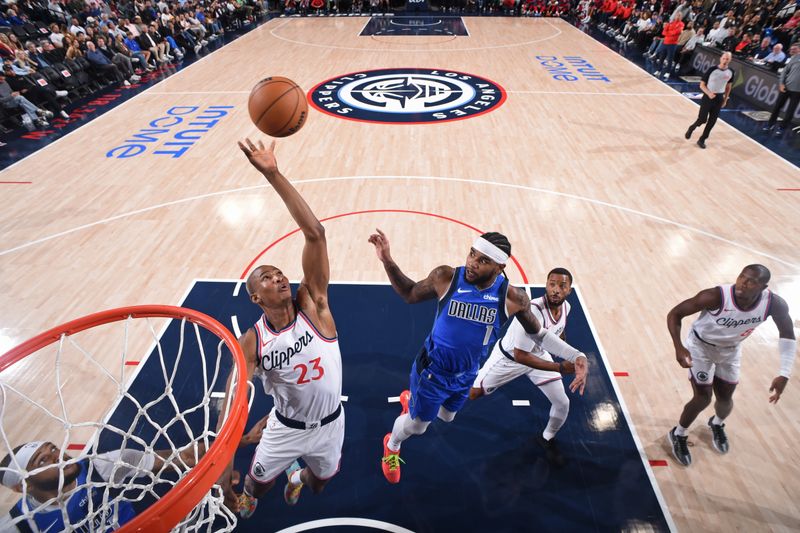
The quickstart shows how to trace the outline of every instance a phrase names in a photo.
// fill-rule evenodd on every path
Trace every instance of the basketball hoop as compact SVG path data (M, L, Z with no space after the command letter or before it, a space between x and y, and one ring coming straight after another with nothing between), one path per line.
M243 433L247 418L247 371L243 353L234 335L212 317L188 308L148 305L111 309L68 322L38 335L0 356L0 447L5 446L8 452L21 443L17 435L12 442L7 435L21 425L17 419L13 428L4 426L7 418L14 418L21 406L31 411L30 419L39 421L44 413L53 419L55 429L67 431L60 448L66 453L71 433L93 431L91 440L77 458L59 461L61 472L70 464L98 458L101 433L122 440L123 447L133 445L138 451L153 454L158 442L169 442L165 450L159 450L163 463L161 470L123 482L97 482L87 479L85 485L90 491L105 490L101 505L82 523L95 530L92 521L116 520L120 502L142 502L125 496L133 487L157 500L120 527L119 532L167 532L177 525L184 531L205 530L232 530L236 523L236 516L224 506L221 487L214 485L232 459ZM72 420L72 410L66 406L64 388L70 378L64 376L72 367L79 368L84 376L86 368L100 370L100 378L112 382L108 389L117 389L116 403L101 422ZM142 404L128 392L136 385L137 367L132 377L126 361L130 330L142 328L150 332L154 344L148 352L159 358L157 370L164 376L164 392L151 401ZM48 407L40 397L4 380L2 373L33 354L47 357L44 361L54 366L58 400L55 408ZM104 326L124 321L125 336L118 377L84 347L83 335L75 340L79 333L92 329L100 339L96 344L103 354L116 326ZM226 417L223 426L216 433L211 416L212 392L217 398L224 389L228 374L220 371L232 357L232 397L220 410L220 417ZM196 405L181 405L188 400L176 397L175 382L188 383L196 377L183 375L187 364L202 374L201 384L193 381ZM113 413L125 401L138 408L130 428L122 429L110 421ZM192 449L196 461L199 445L208 450L190 469L181 457L181 450ZM166 354L161 338L179 336L177 354ZM175 414L162 426L155 415L166 416L164 406L174 406ZM150 319L168 319L161 333L157 335ZM58 342L54 361L40 351ZM29 511L22 519L31 518L35 512L53 504L51 500ZM161 474L176 472L179 479L163 481ZM172 435L176 431L186 435L186 443L177 442ZM191 427L189 421L203 420L201 431ZM147 381L150 391L160 391L161 384ZM62 510L67 530L81 525L69 523L66 513ZM155 491L159 484L170 488L162 496ZM216 354L206 352L206 346L216 346ZM139 435L141 427L156 436ZM78 356L65 355L74 346ZM119 490L119 496L110 497L108 491ZM37 473L36 469L24 475L24 480ZM223 345L229 351L231 358L224 357ZM19 404L9 407L9 400L19 400ZM155 405L161 410L156 414L149 412ZM0 468L0 476L10 468ZM105 522L101 522L99 530L105 530Z

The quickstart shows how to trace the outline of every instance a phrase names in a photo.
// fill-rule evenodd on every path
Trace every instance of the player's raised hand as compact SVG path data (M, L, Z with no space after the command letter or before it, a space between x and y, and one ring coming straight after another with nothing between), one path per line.
M277 171L277 163L274 153L275 143L274 139L266 149L263 142L259 140L257 145L252 142L248 137L243 141L239 141L238 146L247 157L251 164L262 173L267 174Z
M385 234L379 229L376 228L376 232L369 237L368 241L375 246L376 253L380 261L385 263L392 260L391 259L389 241Z
M571 392L578 391L579 395L583 395L588 375L588 359L585 357L577 357L574 363L575 377L570 385Z
M788 378L782 376L778 376L773 380L769 391L773 393L770 397L769 400L770 403L777 403L786 386L788 382Z
M691 356L689 352L686 348L681 346L681 347L676 349L676 359L680 366L684 368L692 368L692 360Z

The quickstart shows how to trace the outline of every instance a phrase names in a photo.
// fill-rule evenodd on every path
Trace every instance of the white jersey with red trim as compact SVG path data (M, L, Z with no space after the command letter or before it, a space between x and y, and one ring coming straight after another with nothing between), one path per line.
M734 284L726 284L718 287L721 293L722 304L718 310L703 310L699 316L692 325L692 329L703 341L717 346L728 347L737 345L749 336L754 329L765 322L769 313L772 297L771 291L767 289L763 290L755 304L749 310L742 310L736 304L734 297Z
M564 301L561 308L561 313L558 320L555 320L546 301L546 295L538 298L531 300L531 311L540 321L542 327L557 336L561 337L565 330L567 322L567 317L571 309L569 302ZM533 354L541 357L546 352L537 344L534 349Z
M509 354L513 354L513 349L518 348L527 351L529 347L531 354L548 359L549 354L530 338L516 317L499 343L502 349ZM531 300L531 311L543 328L560 337L566 328L567 316L571 309L569 302L564 301L562 305L562 311L558 320L554 319L545 300L545 296Z
M307 316L298 309L295 320L280 331L273 331L264 315L253 325L257 335L257 366L254 375L261 379L266 393L273 396L276 410L285 417L302 422L312 422L321 420L336 411L341 402L342 366L338 338L327 338L320 334Z

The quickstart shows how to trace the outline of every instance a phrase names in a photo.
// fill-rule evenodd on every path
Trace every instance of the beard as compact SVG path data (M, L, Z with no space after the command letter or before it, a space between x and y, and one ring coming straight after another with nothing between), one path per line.
M80 474L80 467L76 463L65 468L63 487L66 487L76 480ZM59 480L57 476L55 479L37 483L37 487L41 490L46 491L54 491L59 489ZM70 472L70 468L74 469L74 471Z

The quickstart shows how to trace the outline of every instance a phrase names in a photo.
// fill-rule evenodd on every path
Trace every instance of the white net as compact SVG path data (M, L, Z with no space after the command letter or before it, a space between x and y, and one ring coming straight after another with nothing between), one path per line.
M31 354L0 373L0 465L0 480L5 486L0 504L7 513L0 523L0 530L103 532L123 526L160 499L191 472L214 442L219 410L227 413L230 405L220 409L229 373L235 367L230 351L219 335L185 318L179 319L127 317L120 322L97 326L78 333L61 335L56 342ZM202 492L200 501L173 528L182 531L232 531L237 518L224 505L221 487L193 480L195 493ZM18 446L33 442L26 452ZM129 354L146 354L140 361ZM234 388L239 374L234 370ZM224 463L237 446L233 445Z

